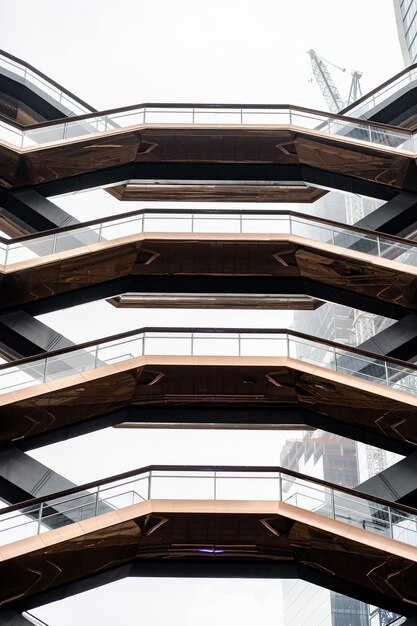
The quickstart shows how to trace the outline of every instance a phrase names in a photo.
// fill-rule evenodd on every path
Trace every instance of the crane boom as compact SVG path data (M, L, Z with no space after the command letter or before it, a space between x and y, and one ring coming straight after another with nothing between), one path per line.
M309 49L308 53L310 57L313 73L330 111L336 113L352 103L362 96L360 81L362 73L356 70L351 71L352 80L347 101L343 100L337 87L332 78L327 66L327 62L345 73L346 69L335 65L319 56L314 49Z
M334 82L323 59L311 48L308 52L310 58L313 71L315 77L329 109L332 112L337 112L344 108L344 102L341 97L339 91Z

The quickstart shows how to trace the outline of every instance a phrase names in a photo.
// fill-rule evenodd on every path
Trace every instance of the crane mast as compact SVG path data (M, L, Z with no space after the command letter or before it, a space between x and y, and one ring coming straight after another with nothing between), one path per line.
M347 101L344 101L328 69L326 61L317 54L315 50L311 49L308 52L310 58L314 76L323 95L329 110L335 114L362 96L360 81L362 73L356 70L351 71L352 80ZM334 66L343 71L346 69Z

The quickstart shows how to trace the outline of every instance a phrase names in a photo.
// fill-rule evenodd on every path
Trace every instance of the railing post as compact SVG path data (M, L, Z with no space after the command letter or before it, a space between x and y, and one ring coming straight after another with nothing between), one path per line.
M148 500L152 499L151 498L151 489L152 473L152 469L149 473L148 482Z
M241 356L241 334L239 331L238 336L238 356Z
M385 376L387 388L389 386L389 382L388 369L388 365L386 361L385 361L384 366L385 372Z
M279 501L283 501L282 484L282 474L283 473L279 472L278 479L278 497Z
M98 242L101 242L102 240L103 223L101 223L99 228L98 237Z
M195 333L191 332L191 357L194 353L194 334Z
M57 233L55 233L53 237L52 254L54 254L56 253L57 243Z
M216 500L217 498L217 473L218 472L214 471L214 475L213 494L213 499Z
M143 110L143 122L145 125L146 121L146 105Z
M40 534L41 528L42 519L44 504L44 502L41 502L39 510L38 518L37 533L38 534Z
M332 244L335 245L334 229L333 224L331 227L332 240Z
M4 265L7 266L8 260L9 250L9 246L10 245L6 244L5 256L5 260Z
M94 368L97 368L98 364L98 358L99 344L97 344L96 347L95 351L95 355Z
M98 515L98 511L99 499L100 486L98 486L96 491L96 495L95 506L94 516L96 516Z
M47 372L47 366L48 360L46 357L44 360L44 361L43 382L45 383L46 382Z
M378 256L381 257L381 249L380 238L381 237L377 236L377 244Z
M338 370L337 355L336 348L333 348L334 354L334 359L335 371L339 371Z
M196 123L195 122L195 109L193 106L192 113L192 124Z
M334 491L335 490L331 489L331 509L333 517L333 519L337 520L336 519L335 500L335 498Z
M243 124L243 108L241 108L240 111L240 122L242 126Z
M390 536L393 540L394 538L393 528L392 519L392 511L390 506L388 506L388 514L389 530Z

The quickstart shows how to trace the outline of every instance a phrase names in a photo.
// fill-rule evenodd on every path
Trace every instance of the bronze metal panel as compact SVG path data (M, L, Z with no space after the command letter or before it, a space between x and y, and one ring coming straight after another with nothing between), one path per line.
M341 136L333 137L315 130L310 131L293 127L226 126L218 127L183 127L168 125L140 126L132 130L124 130L76 139L58 144L46 144L33 148L18 149L0 145L0 179L5 187L12 188L38 184L129 163L215 163L306 164L328 171L382 184L397 189L417 190L415 154L408 152L402 152L388 146L378 146ZM11 158L16 165L10 168Z
M288 277L294 276L306 278L411 309L417 308L417 269L397 262L347 249L289 235L266 235L207 233L186 233L140 234L104 243L9 266L5 274L0 273L0 291L3 296L3 306L13 306L132 274L139 275L281 276Z
M378 596L380 607L395 602L407 613L417 604L416 578L417 574L417 549L401 543L286 504L274 502L179 500L154 500L102 515L24 540L0 547L0 573L4 582L0 591L0 603L5 604L61 586L133 560L212 560L221 569L222 563L237 560L260 562L291 563L302 566L300 570L327 574L330 588L333 580L342 581L352 588L352 597L360 584L362 593L373 603Z
M175 294L166 295L143 293L126 293L106 300L117 308L205 308L220 309L227 308L250 309L299 310L315 310L324 304L324 301L318 300L310 296L283 295L279 296L270 296L266 294L255 294L251 295L243 294Z
M225 202L233 201L246 202L281 202L312 203L326 194L327 190L303 184L291 184L279 183L271 185L241 184L224 184L218 183L214 184L193 183L163 184L130 183L123 185L109 187L104 190L122 201L154 200L163 201L192 201Z
M341 423L346 423L417 447L417 396L302 362L294 359L251 357L156 357L140 357L80 374L31 387L0 397L1 444L87 420L130 405L171 405L175 406L239 404L265 406L301 407Z

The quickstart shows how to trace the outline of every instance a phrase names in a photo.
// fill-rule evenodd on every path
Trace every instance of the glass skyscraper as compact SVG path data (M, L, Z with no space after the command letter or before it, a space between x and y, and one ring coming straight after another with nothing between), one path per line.
M405 65L408 66L417 62L417 0L394 0L395 13L400 43Z

